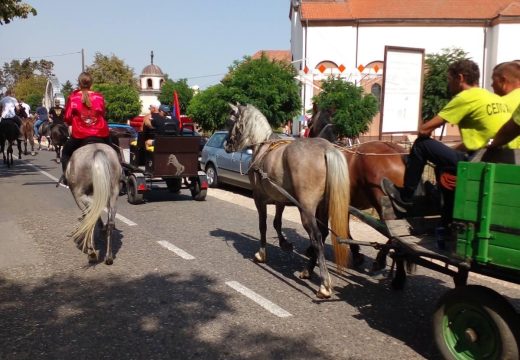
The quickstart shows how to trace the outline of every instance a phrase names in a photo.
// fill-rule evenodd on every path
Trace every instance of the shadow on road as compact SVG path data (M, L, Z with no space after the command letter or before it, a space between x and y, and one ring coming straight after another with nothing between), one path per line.
M105 278L89 280L65 275L42 279L36 283L21 283L0 278L0 316L2 323L0 330L0 358L5 359L247 359L271 358L276 359L331 359L326 352L309 345L305 340L253 330L238 324L228 323L224 330L211 326L213 321L224 318L235 311L230 302L230 294L217 290L217 280L200 274L194 274L188 279L173 273L166 275L150 275L130 281L111 275Z

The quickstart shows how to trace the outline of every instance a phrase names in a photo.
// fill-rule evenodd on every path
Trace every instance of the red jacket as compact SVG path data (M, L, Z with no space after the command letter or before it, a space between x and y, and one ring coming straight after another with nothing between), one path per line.
M92 91L88 91L91 103L91 108L86 107L82 102L82 98L83 94L80 90L76 90L71 93L66 103L64 119L66 123L72 126L72 130L71 137L78 139L83 139L89 137L109 137L109 131L108 124L105 118L105 103L102 94Z

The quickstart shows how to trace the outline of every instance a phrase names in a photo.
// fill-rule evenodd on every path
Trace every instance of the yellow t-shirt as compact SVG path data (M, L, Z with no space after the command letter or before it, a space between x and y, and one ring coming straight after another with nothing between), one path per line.
M516 124L520 125L520 106L518 106L516 110L513 114L512 116L513 120Z
M475 87L464 91L456 95L438 114L441 118L451 124L458 125L464 146L469 150L476 150L484 147L488 142L511 117L511 111L501 97L483 88Z

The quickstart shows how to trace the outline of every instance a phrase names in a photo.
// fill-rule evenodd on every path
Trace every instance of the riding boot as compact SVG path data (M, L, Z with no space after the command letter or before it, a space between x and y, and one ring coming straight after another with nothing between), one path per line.
M60 182L61 183L66 186L68 186L68 184L65 174L70 157L62 152L61 161L62 169L63 173L58 182L58 186Z

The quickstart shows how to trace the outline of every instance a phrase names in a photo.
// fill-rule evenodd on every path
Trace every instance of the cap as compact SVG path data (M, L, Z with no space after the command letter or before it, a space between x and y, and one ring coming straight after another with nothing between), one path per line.
M154 107L158 109L161 105L160 101L158 100L152 100L150 104L150 107Z
M159 111L162 111L166 113L170 113L170 111L171 111L169 106L167 105L162 105L159 107Z

